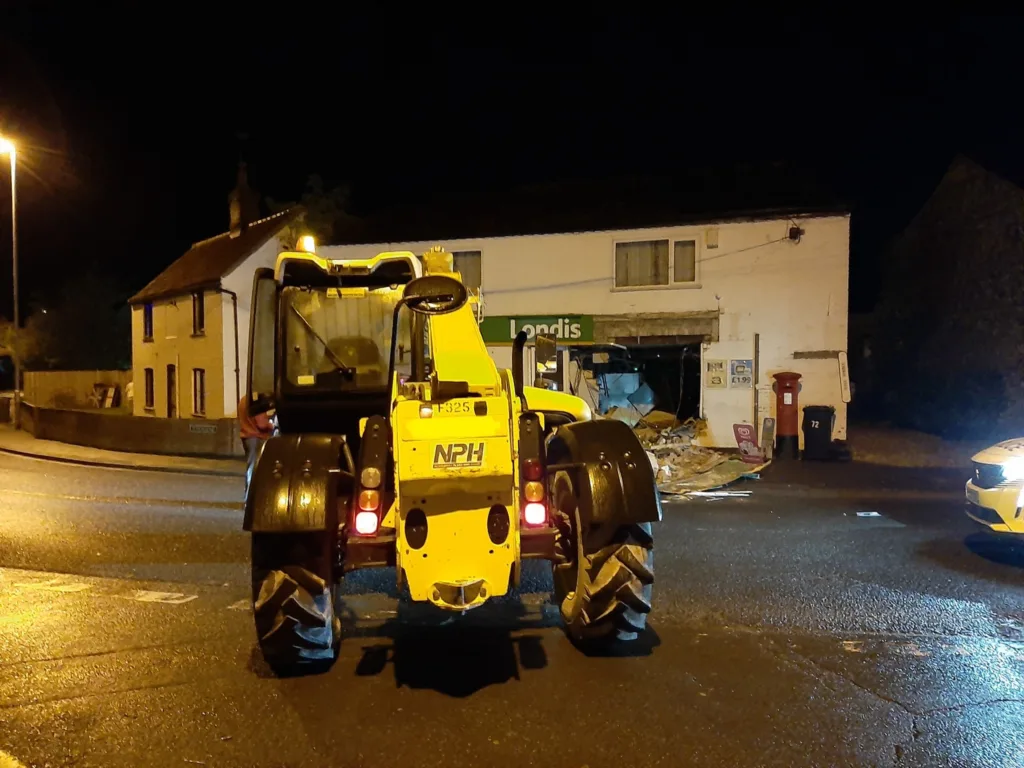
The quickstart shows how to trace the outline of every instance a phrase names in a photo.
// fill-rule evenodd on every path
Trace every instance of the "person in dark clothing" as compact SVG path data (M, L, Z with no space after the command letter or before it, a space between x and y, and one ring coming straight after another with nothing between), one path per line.
M250 483L255 466L266 440L273 435L274 428L269 416L265 413L258 414L251 416L249 412L249 402L247 397L243 396L238 405L238 414L240 425L240 435L246 455L247 464L245 488L247 496Z

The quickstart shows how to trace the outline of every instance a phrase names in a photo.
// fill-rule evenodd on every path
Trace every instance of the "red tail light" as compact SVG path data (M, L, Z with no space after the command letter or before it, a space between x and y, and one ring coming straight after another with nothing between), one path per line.
M539 481L543 474L543 468L539 461L536 459L531 458L524 461L523 468L523 474L528 481Z

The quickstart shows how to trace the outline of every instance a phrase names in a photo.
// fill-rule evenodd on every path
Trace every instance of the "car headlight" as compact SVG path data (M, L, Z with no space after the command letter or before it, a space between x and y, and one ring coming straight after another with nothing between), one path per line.
M1024 480L1024 457L1014 457L1005 462L1002 466L1002 473L1005 480L1009 482Z

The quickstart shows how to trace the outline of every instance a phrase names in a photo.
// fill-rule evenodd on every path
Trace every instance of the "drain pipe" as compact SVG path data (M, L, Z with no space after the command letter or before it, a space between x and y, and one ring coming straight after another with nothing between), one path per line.
M233 307L234 341L234 352L235 394L235 398L234 403L236 408L241 399L240 386L240 364L239 341L238 314L238 297L235 292L225 288L219 287L218 292L231 296Z

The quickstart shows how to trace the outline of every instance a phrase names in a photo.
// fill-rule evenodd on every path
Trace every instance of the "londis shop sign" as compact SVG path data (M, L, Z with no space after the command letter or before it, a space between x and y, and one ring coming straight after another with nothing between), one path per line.
M482 321L479 328L486 344L507 344L512 342L520 330L525 330L530 340L539 334L549 336L569 344L576 343L593 343L593 317L582 315L563 315L561 316L487 316Z

